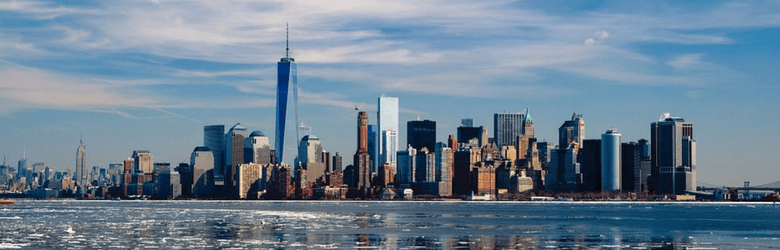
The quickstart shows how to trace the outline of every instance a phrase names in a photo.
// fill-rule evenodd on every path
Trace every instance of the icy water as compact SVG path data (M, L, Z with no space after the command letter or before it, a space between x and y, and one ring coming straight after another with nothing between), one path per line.
M780 248L780 207L769 203L674 203L480 202L358 202L182 201L17 201L15 205L0 206L0 248L49 249L124 249L197 249L229 248L269 249L327 248L342 249L365 248L393 249L428 248L439 249L463 248L486 249L762 249Z

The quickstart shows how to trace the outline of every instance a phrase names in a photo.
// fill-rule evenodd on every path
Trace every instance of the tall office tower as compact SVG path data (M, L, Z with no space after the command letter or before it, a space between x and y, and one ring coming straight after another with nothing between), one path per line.
M332 159L332 166L331 171L335 173L339 173L342 172L342 166L343 168L342 161L342 156L339 155L339 152L336 152Z
M462 126L457 128L457 141L461 143L468 144L472 147L480 148L486 145L488 140L487 129L485 126L473 127L468 127ZM470 143L474 141L476 143Z
M637 146L639 153L639 166L635 170L635 177L639 183L638 188L634 191L639 192L649 192L648 182L652 180L651 177L652 170L651 165L651 160L650 145L647 139L640 139Z
M494 139L497 147L508 146L516 146L518 142L517 141L517 135L523 135L523 127L524 115L519 113L494 113Z
M253 131L246 139L244 147L245 149L245 158L244 162L250 163L256 163L264 165L271 163L271 152L270 143L268 137L264 135L262 131Z
M361 191L365 195L371 186L371 175L372 163L369 158L368 149L368 117L366 111L360 111L358 114L357 131L358 129L357 144L357 150L353 159L355 171L354 170L353 178L354 188Z
M382 145L379 145L382 151L380 155L378 155L379 158L389 164L389 166L393 173L396 173L397 164L398 138L398 134L396 130L383 130L380 135L381 139Z
M415 120L407 122L407 143L419 151L424 148L426 148L430 151L435 150L436 136L436 122L428 120Z
M225 191L232 193L232 188L236 187L236 176L239 165L244 163L244 147L246 138L248 135L248 129L237 122L225 135L225 166L224 185L226 189Z
M546 142L537 142L537 147L539 154L540 163L542 164L542 168L546 170L550 163L551 154L551 152L555 147L555 146L552 142L548 142L544 141Z
M369 124L367 128L367 142L369 158L372 162L376 163L377 161L377 147L378 149L377 142L377 138L378 134L377 131L378 125L374 124ZM372 169L372 171L374 170L376 169ZM373 167L376 168L376 166Z
M325 172L328 173L332 172L331 163L331 156L330 152L326 151L327 150L322 150L321 157L323 163L325 168Z
M247 163L245 164L239 164L236 174L236 197L240 199L255 199L259 198L258 191L260 191L260 182L264 181L262 178L262 169L263 165L255 163Z
M529 143L529 145L527 151L527 155L526 159L527 163L527 168L531 170L542 170L542 165L540 159L538 147L536 138L530 138Z
M225 158L224 160L225 152L225 125L208 125L204 127L204 140L203 145L211 150L213 154L214 161L213 165L214 167L214 178L220 180L221 183L224 179L225 167Z
M641 181L640 177L641 169L641 152L639 144L635 142L629 142L627 143L622 143L621 148L621 191L626 192L637 192L641 190Z
M478 148L464 148L464 149L454 152L453 163L453 195L460 196L469 195L472 189L471 184L472 184L471 177L472 166L477 162L479 162L481 157L481 150Z
M451 148L453 152L453 153L459 149L458 141L456 140L454 135L449 135L447 142L447 147Z
M526 110L523 121L523 128L522 133L528 138L535 138L534 123L530 115L530 109L526 107Z
M578 150L575 148L570 148L560 149L561 148L551 151L551 163L548 169L545 186L548 190L567 191L575 191L581 188L582 175L580 171L580 165L577 161Z
M196 197L205 197L213 194L214 190L213 171L214 173L214 159L213 152L208 147L202 146L200 147L196 147L191 154L190 163L192 171L192 187L191 185L192 194Z
M389 163L393 172L397 172L397 160L396 158L399 147L398 139L399 123L399 99L396 97L387 97L382 96L378 98L377 126L378 125L376 142L377 147L376 152L377 160L374 165L376 167L381 166L385 163Z
M316 135L307 135L302 138L299 147L298 158L299 158L301 167L306 170L306 183L316 183L319 178L325 174L326 167L322 158L322 149L321 142ZM298 167L296 165L296 172Z
M568 148L573 143L577 143L578 147L582 147L582 142L584 139L585 133L584 120L580 114L573 113L571 120L565 121L559 128L559 142L558 147L562 149Z
M86 150L85 145L84 145L82 140L80 140L80 144L77 150L76 163L76 171L77 181L79 185L84 185L87 183L88 175L85 162L86 160Z
M23 157L18 162L17 175L17 179L21 179L20 178L25 176L26 168L27 166L26 161L27 163L26 154L26 148L23 152ZM77 179L75 175L74 174L73 178L75 181Z
M433 150L428 150L428 148L424 148L417 151L415 161L415 182L435 182L436 180L435 154L434 154Z
M602 168L601 153L601 139L587 139L583 141L583 145L579 152L581 165L582 181L582 192L601 192L602 173L601 168Z
M601 166L602 178L601 187L602 191L621 191L621 138L622 136L615 128L607 130L604 134L601 135L601 160L602 168Z
M397 153L398 165L397 182L400 188L411 187L411 184L415 182L415 171L416 155L417 151L414 147L408 146L407 150L399 151Z
M294 164L294 160L297 152L297 143L299 139L297 125L299 124L298 117L298 94L297 71L297 65L293 58L289 56L289 39L285 57L281 59L277 66L278 70L278 78L276 100L275 146L275 163L281 163Z
M463 118L465 119L461 119L461 127L473 127L473 119L469 118Z
M453 162L453 152L452 148L447 147L447 144L440 142L436 144L435 157L435 181L439 183L439 195L448 196L452 195L452 184Z
M696 191L696 145L693 130L693 123L689 122L685 122L683 118L669 116L666 112L658 122L651 123L651 161L652 175L654 191L659 194L682 194L685 190Z
M132 156L134 164L134 169L133 169L135 173L153 173L153 157L150 151L146 150L135 150Z

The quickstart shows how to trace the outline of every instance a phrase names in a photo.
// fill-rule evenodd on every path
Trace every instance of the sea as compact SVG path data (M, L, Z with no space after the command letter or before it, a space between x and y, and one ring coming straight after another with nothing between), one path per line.
M0 249L780 249L780 206L773 203L727 203L595 202L567 202L379 201L135 201L17 200L15 204L0 206Z

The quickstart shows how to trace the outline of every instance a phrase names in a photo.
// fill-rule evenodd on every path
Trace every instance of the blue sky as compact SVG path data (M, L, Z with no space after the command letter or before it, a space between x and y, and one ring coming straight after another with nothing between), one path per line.
M129 157L135 149L151 149L156 161L177 163L188 160L193 148L202 144L202 126L212 124L241 125L273 135L276 62L284 56L285 24L289 22L291 54L299 64L300 117L323 142L323 148L349 157L355 152L355 105L374 112L379 95L400 97L401 144L405 143L405 122L418 117L438 121L438 141L455 132L461 118L474 118L475 124L492 127L492 113L531 110L539 140L557 141L557 129L573 112L582 113L586 122L586 138L596 138L611 127L619 129L625 142L649 137L649 126L665 111L694 123L698 149L698 181L722 185L741 185L746 179L757 185L780 179L780 162L774 142L780 141L780 134L774 129L780 122L778 97L780 93L780 3L772 1L723 2L639 1L422 1L361 2L327 1L99 1L0 1L0 144L14 166L26 147L28 162L42 162L59 171L74 165L79 136L83 133L89 165L105 166Z

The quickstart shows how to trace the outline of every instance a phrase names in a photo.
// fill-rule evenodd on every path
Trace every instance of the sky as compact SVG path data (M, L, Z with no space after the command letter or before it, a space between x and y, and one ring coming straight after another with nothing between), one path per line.
M448 135L455 134L462 118L474 118L474 124L487 126L492 137L492 116L498 112L523 112L529 107L538 140L557 142L557 128L575 112L584 116L587 139L595 139L612 127L621 132L624 142L650 137L650 125L666 112L695 124L699 184L741 186L745 180L757 185L780 180L780 159L775 142L780 141L780 98L780 1L350 1L16 1L0 0L0 149L5 151L10 166L26 154L29 163L41 162L58 171L75 165L76 150L82 137L87 149L87 165L103 167L124 160L139 148L152 151L155 162L188 162L192 150L203 143L203 125L223 124L229 127L237 123L274 137L276 64L285 54L285 28L288 23L290 52L298 64L300 119L321 139L324 149L350 159L356 149L356 106L369 111L369 122L375 123L378 96L399 97L400 144L406 145L405 121L428 118L437 122L437 140L445 142Z

